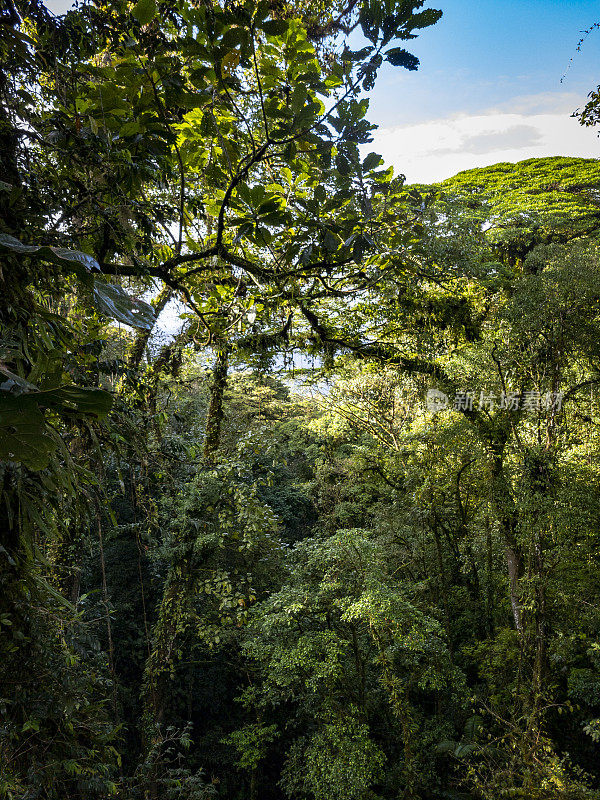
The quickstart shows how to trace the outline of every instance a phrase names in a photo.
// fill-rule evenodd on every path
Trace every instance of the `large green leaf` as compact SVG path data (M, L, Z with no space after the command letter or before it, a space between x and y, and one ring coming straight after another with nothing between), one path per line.
M155 314L151 306L143 301L131 298L119 285L102 281L97 279L94 283L94 300L97 308L103 314L133 327L151 329L155 322Z
M383 163L383 159L378 153L370 152L365 158L362 164L362 167L365 172L371 171L379 166Z
M131 298L119 285L106 283L98 280L94 284L94 298L96 306L105 315L137 328L152 328L155 321L154 311L150 305L142 301ZM37 257L73 269L78 272L100 271L100 267L97 261L91 256L80 251L72 250L45 245L26 245L10 235L0 233L0 248L19 255Z
M51 433L45 422L44 416L37 403L34 394L15 396L0 391L0 460L18 461L36 471L47 467L52 454L57 447L58 443Z
M155 0L139 0L134 6L132 10L133 16L142 24L148 24L157 13L157 5Z
M36 386L10 370L0 361L0 375L3 380L0 384L0 390L9 391L16 391L15 393L22 391L28 392L37 390Z
M35 391L16 395L0 389L0 460L8 460L22 463L35 471L47 467L52 454L58 446L58 440L45 420L44 409L52 409L60 413L91 416L98 418L105 416L112 406L112 396L103 390L73 386L64 386L56 389L39 392Z
M103 417L111 410L113 398L111 394L101 389L89 388L74 386L63 386L56 389L38 392L30 395L40 407L51 408L63 413L71 413Z
M80 251L45 245L26 245L10 235L0 233L0 248L11 252L17 255L36 257L64 266L79 272L101 271L97 261L91 256Z
M478 734L481 730L483 726L483 722L482 717L478 715L471 716L466 722L464 729L464 738L470 741L475 740Z

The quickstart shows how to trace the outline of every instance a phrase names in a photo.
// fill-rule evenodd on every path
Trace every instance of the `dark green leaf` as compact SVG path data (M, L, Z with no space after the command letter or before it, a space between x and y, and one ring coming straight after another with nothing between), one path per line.
M412 71L417 70L420 62L418 58L403 48L397 47L386 51L386 60L394 66L401 66Z
M94 283L94 302L99 311L104 315L136 328L151 329L155 322L155 315L151 306L143 301L132 298L117 284L109 283L96 279Z
M271 20L264 22L261 26L262 30L269 36L279 36L283 34L287 31L288 27L288 23L283 20Z
M332 252L338 249L339 243L338 239L331 231L327 231L324 238L324 246L327 251Z
M379 154L372 152L367 155L363 161L362 165L363 171L370 171L378 167L383 163L383 159Z
M156 0L138 0L132 10L133 16L143 25L151 21L157 12Z
M111 410L113 400L112 395L104 390L74 386L64 386L52 390L34 393L28 396L34 400L40 407L52 408L63 413L73 413L103 417Z
M6 460L20 462L34 470L44 469L48 464L51 456L57 447L57 442L49 433L45 422L44 416L32 395L23 395L16 397L0 390L0 460Z
M78 272L100 271L100 267L97 261L90 255L79 251L45 245L26 245L10 235L0 233L0 248L14 253L18 255L35 257L73 269Z
M347 158L340 154L338 154L335 161L338 172L343 176L349 175L351 170L351 165Z
M419 29L427 27L437 23L444 13L440 10L432 9L428 9L412 16L409 22L408 26L411 30L415 28Z

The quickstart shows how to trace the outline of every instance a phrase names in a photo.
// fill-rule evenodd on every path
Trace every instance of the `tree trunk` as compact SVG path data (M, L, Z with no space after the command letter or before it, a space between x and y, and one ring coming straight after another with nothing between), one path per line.
M178 538L177 556L170 566L158 612L158 618L153 630L152 647L146 663L142 693L148 730L145 748L149 752L164 723L169 687L169 678L177 656L177 640L186 628L195 593L199 566L206 554L197 550L197 529L188 523L186 510ZM209 467L219 446L223 408L223 398L227 380L228 360L228 348L224 347L218 351L213 373L210 402L207 416L204 452L205 465ZM159 798L157 781L153 777L149 782L149 794L152 799ZM198 481L202 479L202 468L193 480Z
M211 388L210 399L206 424L206 433L204 447L204 458L208 461L212 461L220 443L222 421L224 416L223 407L224 392L226 387L228 370L228 346L223 346L218 350L215 364L213 370L213 382Z
M494 607L493 609L494 599L493 572L493 547L491 526L489 518L486 516L485 525L486 523L487 577L486 598L488 634L491 638L494 634Z
M153 328L139 331L128 355L128 368L137 372L146 347L152 333ZM173 296L173 291L171 287L165 285L154 300L152 302L156 320L167 304Z
M492 500L500 525L504 541L508 576L510 601L515 627L519 634L523 635L522 609L519 594L519 579L522 573L522 556L516 539L517 523L517 511L503 467L503 448L496 447L492 463Z

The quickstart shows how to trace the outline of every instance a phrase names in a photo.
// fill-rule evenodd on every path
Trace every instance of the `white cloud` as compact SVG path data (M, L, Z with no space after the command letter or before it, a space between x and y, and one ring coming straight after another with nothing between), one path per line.
M547 114L563 114L568 116L585 101L585 97L580 93L563 91L559 92L553 91L540 92L542 93L515 96L496 106L487 109L485 113L511 113L528 115Z
M65 14L72 8L73 4L73 0L46 0L45 3L46 7L53 13L56 15L60 15Z
M551 112L541 113L508 112L496 109L474 115L464 114L417 124L380 129L374 133L374 141L369 148L382 154L387 164L393 165L396 172L405 174L409 183L420 182L429 183L445 179L465 169L487 166L500 162L516 162L527 158L553 156L567 156L600 158L600 141L595 130L581 127L575 119L570 117L573 106L566 103L564 94ZM551 107L553 101L549 97L532 97L530 107ZM515 98L515 107L524 108L523 98Z

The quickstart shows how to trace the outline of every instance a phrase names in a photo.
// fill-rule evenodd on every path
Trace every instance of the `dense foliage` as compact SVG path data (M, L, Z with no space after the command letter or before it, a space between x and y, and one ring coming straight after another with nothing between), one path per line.
M419 1L230 3L152 0L84 3L58 19L39 2L11 0L0 14L0 381L0 797L87 800L95 798L370 800L522 797L531 800L583 800L600 797L599 401L600 365L600 169L596 160L551 158L470 170L438 185L406 187L368 148L367 98L383 61L414 71L419 61L401 45L442 16ZM175 314L174 300L183 308L169 336L159 331L156 320Z

